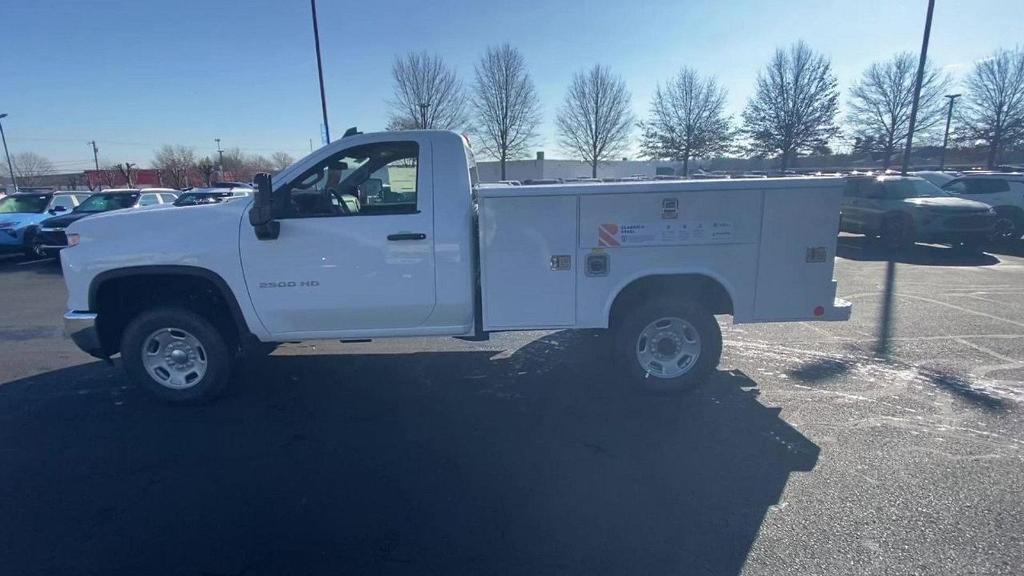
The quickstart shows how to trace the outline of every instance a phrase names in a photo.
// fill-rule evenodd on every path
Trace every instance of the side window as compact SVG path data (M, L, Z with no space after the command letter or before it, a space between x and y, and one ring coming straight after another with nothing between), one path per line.
M978 194L987 194L1004 192L1009 191L1010 187L1006 180L998 179L979 179L975 181L977 184Z
M159 197L155 194L143 194L140 199L138 203L139 206L148 206L160 203Z
M170 193L161 193L159 195L163 202L164 203L168 204L172 203L176 200L176 196Z
M89 196L91 194L76 194L78 195L73 195L75 199L75 203L76 205L80 204L86 200Z
M956 194L969 194L968 190L967 181L963 180L954 180L943 186L943 189Z
M55 208L59 206L65 208L66 210L70 210L75 207L74 201L70 195L55 195L51 203L51 209Z
M343 150L302 174L285 187L275 200L277 213L283 218L296 218L342 216L360 216L415 213L417 209L417 184L419 157L418 143L407 141L398 141L367 144Z

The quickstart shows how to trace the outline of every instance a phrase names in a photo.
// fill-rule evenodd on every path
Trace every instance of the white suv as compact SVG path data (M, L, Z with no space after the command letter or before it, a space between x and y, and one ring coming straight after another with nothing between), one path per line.
M942 189L968 199L982 202L993 207L998 215L995 226L994 239L1008 241L1019 240L1024 233L1024 173L976 173L974 174L965 174L945 184Z

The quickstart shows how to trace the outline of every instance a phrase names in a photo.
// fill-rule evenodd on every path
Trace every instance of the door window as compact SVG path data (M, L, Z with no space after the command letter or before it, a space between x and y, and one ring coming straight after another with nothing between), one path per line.
M161 202L157 194L149 194L143 194L140 199L138 205L141 206L148 206L158 204Z
M75 205L73 197L70 195L55 195L51 203L51 210L59 206L69 211L73 209Z
M1009 185L1006 180L985 178L977 178L973 179L965 179L955 180L947 184L944 189L958 194L971 195L991 194L1009 191Z
M161 193L159 195L163 203L168 204L172 204L176 199L176 195L169 193Z
M365 144L343 150L308 170L279 191L275 198L275 210L281 218L296 218L346 216L362 216L386 214L408 214L417 212L417 184L419 157L418 143L407 141Z

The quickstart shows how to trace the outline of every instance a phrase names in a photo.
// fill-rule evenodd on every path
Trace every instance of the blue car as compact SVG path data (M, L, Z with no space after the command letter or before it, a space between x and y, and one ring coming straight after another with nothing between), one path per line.
M0 198L0 253L20 252L33 256L33 239L38 229L38 224L43 220L72 210L88 197L90 193L62 192L48 191L44 192L17 193Z

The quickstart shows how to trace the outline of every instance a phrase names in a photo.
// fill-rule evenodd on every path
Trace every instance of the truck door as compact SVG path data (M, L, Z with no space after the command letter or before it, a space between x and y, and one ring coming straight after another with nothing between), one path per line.
M395 141L379 141L353 145L327 157L288 181L274 184L275 217L281 226L278 239L258 240L251 226L243 225L240 230L240 250L246 285L256 311L265 328L275 336L335 337L384 335L412 331L427 319L435 304L433 198L429 140L412 138Z

